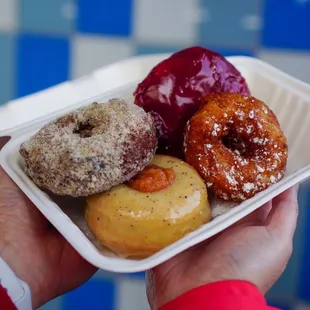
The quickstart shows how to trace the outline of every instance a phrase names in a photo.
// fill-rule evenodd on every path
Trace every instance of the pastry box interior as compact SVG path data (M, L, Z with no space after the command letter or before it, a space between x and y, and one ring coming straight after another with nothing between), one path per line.
M225 201L208 194L211 209L212 219L148 256L138 258L119 255L100 243L91 230L85 219L85 197L73 197L56 195L39 187L25 172L24 162L20 152L21 145L35 134L45 125L59 117L76 110L89 105L94 102L105 103L114 98L121 98L133 104L135 90L147 72L161 60L166 58L166 55L154 55L147 58L136 57L130 70L134 78L126 84L60 110L12 129L2 132L2 136L11 136L10 140L2 149L0 155L0 162L4 169L17 185L41 212L74 248L83 257L92 264L107 271L128 273L145 271L165 261L183 251L217 234L248 215L279 194L295 184L303 181L310 176L310 149L307 142L310 129L310 86L284 73L264 62L255 58L239 56L228 57L227 60L236 67L245 79L252 95L266 103L276 116L287 140L288 154L286 169L283 177L266 188L248 199L238 202ZM109 74L113 80L120 74L124 63L120 62L109 69ZM118 225L113 223L115 231L123 229ZM193 200L188 200L189 208ZM169 202L165 207L169 211ZM182 188L179 195L184 195Z

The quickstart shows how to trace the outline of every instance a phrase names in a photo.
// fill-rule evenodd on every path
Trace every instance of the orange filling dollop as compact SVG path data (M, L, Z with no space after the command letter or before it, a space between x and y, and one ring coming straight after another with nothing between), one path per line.
M128 182L128 186L138 191L145 193L151 193L159 191L165 189L173 183L175 179L175 174L173 169L168 169L160 167L155 165L148 166L142 171L136 175L133 179Z

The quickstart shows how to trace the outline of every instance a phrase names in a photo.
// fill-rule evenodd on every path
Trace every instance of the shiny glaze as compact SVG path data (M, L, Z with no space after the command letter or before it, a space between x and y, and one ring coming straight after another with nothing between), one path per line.
M86 218L89 226L99 242L124 257L145 257L151 255L181 238L188 233L198 228L203 224L209 221L211 217L211 213L207 198L206 186L196 171L186 163L178 159L169 156L155 155L152 164L174 170L176 177L174 183L162 191L151 193L144 193L135 190L123 184L106 192L92 196L87 199Z
M127 185L137 191L148 193L152 193L157 192L163 190L167 188L173 184L175 180L175 173L173 169L169 168L169 169L157 166L158 165L149 165L140 172L133 178L127 183Z
M192 47L176 53L153 68L149 74L138 86L134 94L136 104L152 114L155 120L159 138L159 145L158 152L173 155L178 157L182 157L183 153L182 149L184 128L186 123L198 109L200 105L200 98L204 95L221 92L234 92L249 95L250 93L245 80L236 68L223 57L219 54L201 47Z

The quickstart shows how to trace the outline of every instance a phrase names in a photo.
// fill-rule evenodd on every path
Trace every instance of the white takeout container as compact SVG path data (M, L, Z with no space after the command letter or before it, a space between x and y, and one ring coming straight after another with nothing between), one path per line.
M87 261L100 268L108 271L129 273L143 271L151 268L222 231L234 223L243 218L291 186L304 180L310 176L310 148L307 141L310 130L310 86L296 79L257 59L248 57L227 57L231 62L239 69L246 79L250 88L252 95L266 102L275 113L288 140L289 154L287 169L285 176L280 182L239 205L227 204L220 201L212 201L211 203L214 220L150 257L138 260L120 258L107 249L99 245L93 237L85 222L83 214L83 199L73 199L50 196L36 187L34 183L24 174L19 150L20 144L32 135L43 125L59 116L95 101L104 102L113 97L120 97L131 100L133 91L139 81L143 79L149 70L168 55L154 55L150 57L136 58L132 61L115 64L101 74L106 78L116 78L122 75L122 67L128 73L129 68L135 80L128 84L117 88L90 99L75 104L46 116L30 122L25 125L3 132L1 136L10 136L11 140L5 145L0 154L0 163L4 169L34 204L65 238Z

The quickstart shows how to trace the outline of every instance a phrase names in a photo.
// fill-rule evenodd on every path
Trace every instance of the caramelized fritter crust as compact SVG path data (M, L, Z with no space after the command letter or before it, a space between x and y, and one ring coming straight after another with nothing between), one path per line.
M251 198L257 193L267 188L281 179L284 175L286 168L288 153L287 141L274 114L266 104L255 98L233 93L221 93L205 96L202 100L202 105L200 109L188 122L185 131L184 151L186 161L196 169L204 179L212 192L221 199L239 202Z
M20 147L20 153L24 160L26 174L40 187L48 190L58 195L67 195L75 197L90 195L104 191L129 180L148 165L152 159L157 147L156 129L152 117L137 106L118 99L113 99L106 103L94 103L62 117L46 125Z

